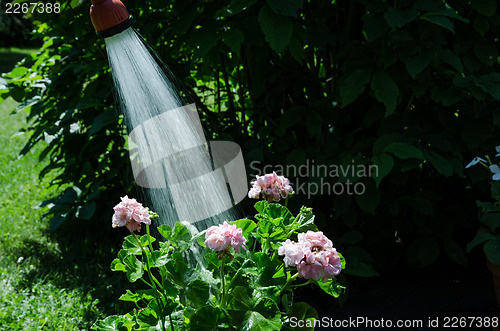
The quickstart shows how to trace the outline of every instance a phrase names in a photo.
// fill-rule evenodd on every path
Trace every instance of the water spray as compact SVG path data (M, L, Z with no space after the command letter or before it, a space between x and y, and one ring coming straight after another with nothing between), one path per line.
M204 230L225 220L235 219L234 206L246 196L247 190L246 173L241 150L237 144L227 141L207 141L195 105L185 105L169 78L151 55L143 40L131 27L132 21L126 8L120 0L91 0L90 17L98 36L104 39L109 62L118 98L118 104L122 111L128 131L128 143L131 163L135 181L145 198L149 199L152 209L161 216L156 225L167 224L172 227L178 222L187 223L192 233Z
M90 8L90 17L93 25L98 35L102 38L110 37L124 31L132 25L132 20L124 4L119 0L91 0L92 4Z

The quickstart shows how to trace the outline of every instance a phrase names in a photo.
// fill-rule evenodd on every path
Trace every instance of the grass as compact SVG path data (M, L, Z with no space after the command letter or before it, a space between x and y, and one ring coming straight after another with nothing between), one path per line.
M38 173L45 164L38 162L38 154L43 146L40 146L22 158L18 160L18 153L28 138L18 131L24 126L24 113L11 114L16 104L12 99L8 99L0 104L0 142L2 158L0 158L0 207L3 216L0 222L0 230L2 234L0 240L0 330L77 330L86 328L97 314L93 307L96 303L89 293L84 293L78 289L64 288L58 285L61 275L44 269L43 261L49 256L56 260L60 260L61 254L57 242L51 239L46 229L48 221L42 218L43 211L36 206L45 198L54 193L54 189L50 189L47 181L38 181Z
M39 162L38 156L43 148L43 143L39 144L28 154L19 159L19 152L30 137L21 131L26 125L24 111L15 112L16 102L9 98L0 103L0 176L0 232L0 330L77 330L88 329L96 319L121 309L115 303L120 294L125 292L122 285L127 285L126 280L111 272L109 266L112 258L112 254L116 254L116 243L98 243L82 239L66 238L61 234L53 234L48 231L49 220L42 218L44 210L36 206L46 199L55 195L57 188L51 187L48 179L38 180L38 174L47 162ZM17 50L15 56L4 57L5 49L0 49L0 67L4 73L10 70L8 66L19 61L27 52Z
M7 48L0 48L0 73L5 73L9 71L13 68L15 64L26 56L36 52L38 49L24 49L12 47Z

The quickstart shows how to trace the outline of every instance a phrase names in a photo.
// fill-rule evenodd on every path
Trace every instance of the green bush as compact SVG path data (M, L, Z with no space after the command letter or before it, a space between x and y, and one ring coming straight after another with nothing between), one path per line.
M464 251L475 210L464 180L464 166L473 156L485 154L498 140L500 84L498 60L499 9L495 0L467 1L384 1L380 0L336 1L219 0L129 1L125 2L137 28L172 70L187 101L198 103L206 130L215 138L233 139L241 145L247 163L257 160L265 164L304 164L308 159L323 165L376 164L379 171L377 178L301 178L302 182L341 181L362 182L367 186L365 195L320 195L301 202L315 207L318 225L328 233L347 233L337 240L350 263L346 273L369 277L402 259L421 266L432 264L443 253L458 263L467 263ZM132 184L120 115L115 113L112 97L113 90L102 42L95 39L88 15L88 3L63 4L64 15L40 15L37 35L44 37L44 46L39 54L11 73L8 95L22 101L34 121L31 140L23 153L41 139L51 142L44 155L50 157L51 163L41 174L54 173L56 183L69 186L67 190L53 201L53 225L79 218L108 223L103 207Z

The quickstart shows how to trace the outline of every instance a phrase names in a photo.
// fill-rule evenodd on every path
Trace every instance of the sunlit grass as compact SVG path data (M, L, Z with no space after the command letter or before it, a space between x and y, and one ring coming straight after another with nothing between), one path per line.
M42 143L19 160L19 152L27 141L28 137L20 131L25 125L25 115L22 111L13 114L17 102L9 98L0 104L0 208L1 212L0 220L0 330L74 330L87 329L98 315L95 307L97 303L88 290L77 287L69 287L68 275L61 266L66 264L58 246L47 231L48 220L42 218L43 210L37 207L41 201L54 194L55 188L49 188L48 180L39 181L38 174L45 164L38 161L38 155L43 147Z

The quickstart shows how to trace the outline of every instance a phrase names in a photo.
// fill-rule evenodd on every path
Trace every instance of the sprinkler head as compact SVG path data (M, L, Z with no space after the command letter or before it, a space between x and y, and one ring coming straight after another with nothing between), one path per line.
M132 21L126 8L120 0L91 0L92 4L90 8L90 17L93 25L99 37L104 38L110 37L123 31L132 25Z

